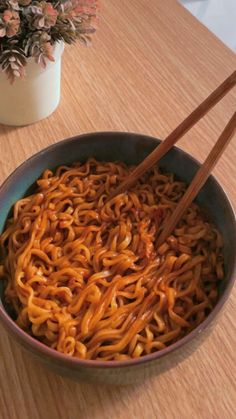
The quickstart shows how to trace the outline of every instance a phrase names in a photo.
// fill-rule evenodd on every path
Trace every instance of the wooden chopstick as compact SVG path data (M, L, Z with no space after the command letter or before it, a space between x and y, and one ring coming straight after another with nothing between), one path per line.
M119 194L124 192L137 181L140 176L153 167L156 162L167 153L176 142L187 132L214 106L233 88L236 83L236 70L231 75L208 96L187 118L183 121L166 137L164 141L159 144L154 150L154 151L147 156L133 171L127 178L127 179L118 186L111 194L108 199L110 199Z
M223 131L215 145L207 157L205 161L196 174L185 193L177 205L174 211L169 218L165 221L163 229L157 241L157 246L160 246L167 238L171 234L185 211L192 202L206 181L217 162L233 136L236 130L236 111Z

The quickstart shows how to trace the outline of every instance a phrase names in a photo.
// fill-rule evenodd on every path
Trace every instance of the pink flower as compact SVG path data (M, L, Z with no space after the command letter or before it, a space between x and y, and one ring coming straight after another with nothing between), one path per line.
M32 18L32 26L35 28L39 29L43 29L44 28L49 29L56 24L58 13L57 11L50 2L43 1L39 2L40 1L36 2L32 2L34 3L28 7L30 11L32 13L28 15L29 22Z
M74 3L75 4L74 11L75 11L77 15L83 14L92 15L94 14L98 7L98 1L96 0L75 0Z
M6 36L10 38L16 35L19 29L20 25L20 18L18 12L12 10L6 9L3 13L0 20L0 37L2 37Z
M54 26L56 22L58 14L57 10L54 9L52 4L47 2L42 2L44 3L42 8L42 12L43 14L48 27Z

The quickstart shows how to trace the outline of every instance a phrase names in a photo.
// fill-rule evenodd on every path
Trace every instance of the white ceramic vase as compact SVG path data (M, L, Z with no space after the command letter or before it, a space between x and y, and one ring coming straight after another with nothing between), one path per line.
M54 53L55 62L48 61L45 70L36 63L33 58L29 58L26 68L26 76L22 79L16 79L13 84L8 81L5 74L0 71L0 124L16 126L28 125L47 117L57 108L60 100L61 61L61 57L65 45L61 42L55 44Z

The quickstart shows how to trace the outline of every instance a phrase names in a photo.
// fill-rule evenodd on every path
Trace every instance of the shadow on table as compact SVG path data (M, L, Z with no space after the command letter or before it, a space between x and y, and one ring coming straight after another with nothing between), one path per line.
M139 399L142 395L144 391L144 386L149 385L150 381L148 380L144 383L135 384L123 386L119 385L108 385L97 383L91 383L83 381L75 381L69 378L61 376L51 371L46 367L36 363L32 369L27 361L27 366L30 370L31 378L35 384L39 385L41 390L40 398L38 400L38 404L45 413L43 419L50 419L53 417L62 419L116 419L122 417L124 412L128 412L134 401ZM38 365L37 369L34 367Z
M77 381L61 376L54 372L37 360L32 357L24 350L14 343L4 332L0 344L0 353L5 351L6 356L2 373L2 377L12 377L5 384L5 398L9 394L14 394L14 404L13 408L15 412L19 403L22 407L22 418L27 419L53 419L117 419L123 417L124 413L129 411L135 400L139 400L150 385L150 381L138 385L120 386L104 385L97 383L90 383L83 381Z
M120 418L124 412L128 412L135 399L138 399L143 389L143 384L142 383L123 386L119 385L108 385L96 383L80 382L73 382L72 380L65 378L60 378L61 383L60 384L61 388L64 392L64 402L66 398L70 399L70 408L71 414L67 419L77 419L75 418L84 419L113 419Z
M16 131L22 127L15 126L11 126L0 124L0 138L5 135L12 133L14 131Z

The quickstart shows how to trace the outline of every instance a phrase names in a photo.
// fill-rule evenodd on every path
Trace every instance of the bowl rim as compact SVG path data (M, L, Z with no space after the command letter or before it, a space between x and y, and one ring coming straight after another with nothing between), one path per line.
M198 335L202 333L212 322L227 301L234 284L236 275L236 253L234 254L232 274L226 286L223 294L211 312L202 323L189 333L178 341L163 349L140 357L127 360L117 361L111 361L89 360L77 358L61 353L56 350L49 347L30 335L19 327L9 315L6 311L0 299L0 319L4 327L14 335L18 337L20 342L25 348L38 355L46 356L47 359L52 359L59 362L62 366L106 369L130 367L140 366L149 362L163 358L184 346L191 341ZM24 169L36 159L49 152L51 152L67 143L97 137L105 138L103 137L116 136L126 138L132 136L159 142L160 140L152 136L136 132L112 131L99 131L80 134L56 142L40 150L28 158L17 167L10 174L4 181L0 187L0 198L6 188L14 181L16 176L19 178ZM213 175L209 176L215 182L216 186L224 197L232 216L234 220L233 228L236 236L236 216L232 205L224 189ZM178 147L174 146L175 150L198 165L202 164L197 159L185 151Z

